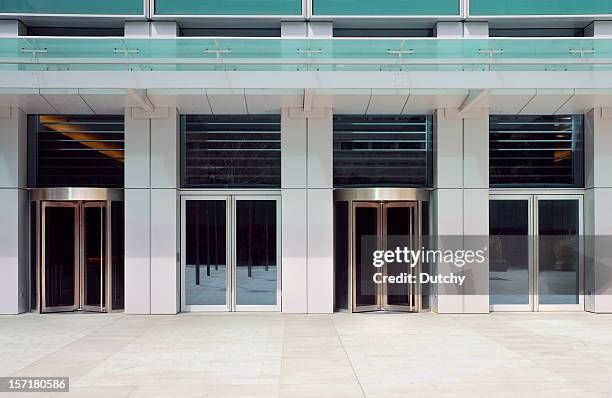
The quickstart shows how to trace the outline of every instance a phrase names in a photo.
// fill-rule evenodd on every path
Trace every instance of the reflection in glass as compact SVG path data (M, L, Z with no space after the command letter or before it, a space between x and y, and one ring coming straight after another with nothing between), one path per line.
M112 289L111 296L113 310L124 309L124 272L125 268L124 255L124 202L114 201L111 205L111 223L112 231L111 235L112 243L111 247L112 251L111 256L112 276L111 285Z
M349 218L348 201L335 202L335 248L334 253L335 259L334 263L335 269L335 308L340 309L348 309L348 267L349 255L348 251L349 241Z
M490 120L490 186L495 187L582 187L584 182L583 115L549 115L545 116L529 115L491 115Z
M538 276L539 298L539 304L579 304L579 240L578 236L579 200L538 200L538 246L539 272Z
M106 256L105 207L83 207L84 216L84 240L83 244L84 256L84 305L88 306L103 307L106 287L103 282L105 270Z
M236 305L275 305L277 300L277 236L276 200L237 200L236 206Z
M429 227L430 223L429 214L429 202L426 201L422 202L421 225L422 246L426 250L434 247ZM424 310L430 309L430 286L427 282L420 285L421 291L421 309ZM422 261L421 270L422 273L431 274L432 270L431 264L425 261Z
M226 202L222 200L209 200L197 201L186 201L186 254L185 285L186 291L185 304L190 305L226 305L227 279L226 242Z
M490 230L490 275L490 304L529 304L529 202L525 200L491 200L489 204Z
M377 249L378 223L378 207L356 207L354 215L355 241L355 281L354 285L355 291L355 303L357 307L362 306L366 306L377 305L377 286L372 279L375 272L379 272L377 268L373 267L371 256L373 251Z
M75 306L75 227L76 207L45 207L45 240L44 263L45 303L46 307L52 307Z
M385 207L386 212L387 242L386 249L395 251L398 248L408 247L412 250L414 248L410 241L411 239L411 227L414 215L413 214L414 208L408 207ZM387 295L387 304L409 306L410 304L411 285L408 283L386 283ZM402 273L415 273L408 263L391 262L386 265L387 276L401 276Z

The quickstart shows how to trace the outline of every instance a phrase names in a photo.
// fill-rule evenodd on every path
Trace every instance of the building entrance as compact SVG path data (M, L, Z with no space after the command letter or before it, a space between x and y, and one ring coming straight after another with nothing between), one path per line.
M410 253L428 245L423 238L429 231L428 191L411 189L349 189L335 191L335 300L337 309L351 312L390 311L416 312L429 308L429 293L419 282L420 272L427 272L428 265L419 260L411 261Z
M107 195L93 192L79 198L83 200L54 200L61 197L50 192L60 193L60 190L40 190L33 195L44 200L34 200L32 212L36 223L33 250L36 260L36 282L38 289L37 306L41 313L72 311L107 312L123 308L123 202L118 200L94 200L104 198L109 199ZM76 199L80 195L71 195Z

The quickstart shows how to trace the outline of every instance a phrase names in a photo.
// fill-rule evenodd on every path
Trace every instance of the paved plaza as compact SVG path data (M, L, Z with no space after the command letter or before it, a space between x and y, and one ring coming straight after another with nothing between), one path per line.
M612 365L612 316L583 313L498 313L487 315L395 314L356 314L306 315L230 313L191 313L172 316L143 316L119 314L30 314L0 317L0 376L70 376L70 392L51 395L39 393L30 396L81 397L346 397L611 397ZM25 397L31 394L19 393L16 397Z

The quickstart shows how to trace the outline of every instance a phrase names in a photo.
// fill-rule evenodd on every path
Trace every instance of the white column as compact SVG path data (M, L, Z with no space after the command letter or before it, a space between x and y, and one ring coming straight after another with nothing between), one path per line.
M334 300L333 293L334 288L333 249L333 125L331 108L321 118L307 118L307 170L308 192L307 203L308 243L308 290L308 313L332 313Z
M612 287L610 283L612 279L612 247L610 240L612 236L612 183L612 127L612 115L609 117L605 109L597 108L590 111L585 117L585 213L585 237L586 248L585 275L586 279L585 306L587 311L599 313L612 313Z
M282 213L281 221L282 239L282 311L288 313L306 313L308 308L307 295L307 284L308 280L307 267L308 245L307 222L307 159L306 155L307 141L307 126L305 118L291 118L288 109L283 109L281 125L281 179Z
M125 132L125 179L126 235L125 276L126 313L176 314L180 309L180 304L179 217L179 140L180 128L178 111L173 108L156 108L150 113L138 108L126 109ZM126 22L125 27L125 37L177 37L178 31L176 22Z
M489 124L488 112L480 109L465 115L452 110L439 109L435 115L435 139L434 154L435 168L433 201L434 209L434 229L439 238L439 250L448 249L483 250L488 247L488 229L489 175L488 146ZM461 272L467 277L464 287L443 287L439 289L435 302L437 311L441 313L487 313L489 309L489 298L488 294L489 278L488 261L484 264L465 265ZM458 272L445 264L438 264L438 272Z
M150 119L146 118L136 118L132 115L137 108L127 108L124 123L125 138L125 188L124 192L125 210L125 312L133 314L149 314L151 310L151 242L150 225L151 203L151 165L150 148L151 142Z
M434 193L434 227L438 236L447 236L452 246L459 246L462 237L464 249L482 249L488 246L489 158L489 119L488 110L479 107L461 112L456 109L438 109L435 116L436 123L434 155L435 160ZM457 289L446 289L446 295L438 294L434 303L438 312L461 313L487 313L489 309L488 285L489 287L488 260L485 265L477 264L464 267L463 272L467 277L464 287ZM488 22L438 22L434 33L439 37L488 37ZM444 267L438 271L450 271Z
M463 222L464 250L485 250L485 257L488 258L489 214L489 117L488 110L482 109L463 119ZM468 285L464 286L463 307L463 313L489 313L489 271L488 260L483 264L473 264L465 266L466 280Z
M434 188L432 200L433 214L433 233L439 237L438 249L443 250L447 245L449 249L454 249L457 244L456 240L463 235L463 155L461 149L463 145L463 132L462 119L447 117L445 109L438 109L434 115ZM452 288L438 289L433 301L435 311L442 313L463 313L463 299L458 289ZM443 264L438 264L437 271L443 273L451 272L451 267Z
M28 248L28 200L26 175L27 165L27 126L26 115L17 107L0 108L0 204L0 226L0 287L0 314L17 314L30 310Z
M151 291L151 314L176 314L180 309L180 264L178 255L179 249L179 208L180 204L178 191L179 183L179 137L180 129L178 113L176 109L170 109L166 118L151 118Z

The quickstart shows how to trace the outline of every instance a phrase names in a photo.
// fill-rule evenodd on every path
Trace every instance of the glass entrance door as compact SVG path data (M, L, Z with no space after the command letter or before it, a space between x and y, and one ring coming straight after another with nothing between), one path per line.
M79 249L78 206L71 203L50 203L43 203L42 210L43 215L41 248L42 252L41 283L41 312L51 312L72 311L78 308L80 295L79 290Z
M280 200L274 196L211 196L203 197L185 196L182 201L182 311L271 311L280 310L280 245L278 241L280 236Z
M380 310L401 311L417 311L420 287L418 283L402 282L388 283L390 277L395 278L402 277L407 279L410 274L414 279L419 273L420 263L413 267L406 261L388 261L380 256L382 260L378 267L374 263L374 252L396 252L397 248L412 250L419 247L418 220L418 202L353 202L353 240L352 244L353 306L353 312L363 312Z
M583 262L581 254L582 216L582 195L493 195L490 201L490 301L492 311L552 311L583 310Z
M106 297L108 289L106 211L106 202L43 202L41 225L42 229L41 288L41 312L55 312L81 310L100 312L106 311Z

